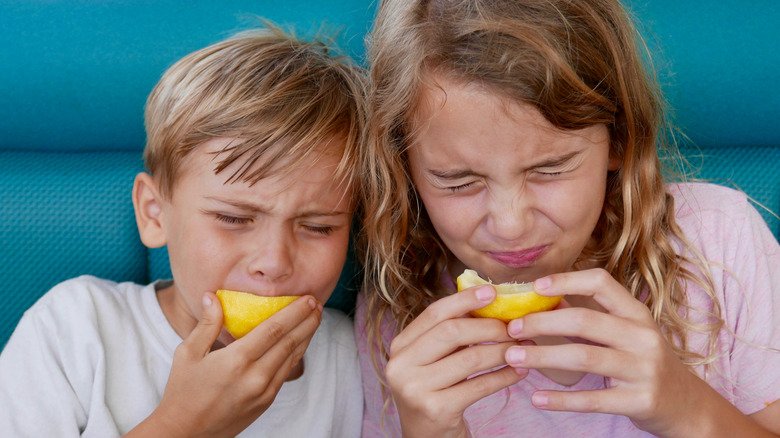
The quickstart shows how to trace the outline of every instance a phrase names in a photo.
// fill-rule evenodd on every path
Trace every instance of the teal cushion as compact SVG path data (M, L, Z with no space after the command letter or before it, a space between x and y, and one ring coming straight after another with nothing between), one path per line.
M66 279L85 274L117 280L130 280L142 283L148 281L146 250L138 236L130 194L134 176L142 167L138 152L53 153L0 151L0 272L4 287L0 323L0 346L3 345L24 311L52 286Z

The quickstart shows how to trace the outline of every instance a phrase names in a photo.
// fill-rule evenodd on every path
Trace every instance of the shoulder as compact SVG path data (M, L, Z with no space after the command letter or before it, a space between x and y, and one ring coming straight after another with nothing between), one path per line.
M703 212L711 211L734 214L738 214L745 211L750 205L748 198L743 192L727 187L709 183L678 183L669 185L667 191L675 198L675 209L678 217L684 217Z
M70 308L91 303L117 303L125 300L129 291L141 289L143 286L132 283L118 283L110 280L84 275L67 280L56 285L31 307L31 312L40 309L64 306Z
M743 192L719 185L704 183L683 183L670 185L667 190L674 198L676 219L687 238L696 240L698 238L711 239L717 237L728 240L736 236L747 227L758 225L761 220L760 216L747 197Z

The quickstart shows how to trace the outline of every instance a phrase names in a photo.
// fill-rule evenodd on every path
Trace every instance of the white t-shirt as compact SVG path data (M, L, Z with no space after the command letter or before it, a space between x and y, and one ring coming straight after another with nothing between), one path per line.
M0 435L19 437L55 437L76 436L105 438L121 436L145 419L159 404L170 372L174 350L182 340L168 323L157 301L155 285L119 284L89 276L83 276L58 284L26 312L0 355ZM360 376L351 320L338 310L325 309L321 323L304 356L305 370L302 377L284 384L271 407L238 437L359 437L363 405Z

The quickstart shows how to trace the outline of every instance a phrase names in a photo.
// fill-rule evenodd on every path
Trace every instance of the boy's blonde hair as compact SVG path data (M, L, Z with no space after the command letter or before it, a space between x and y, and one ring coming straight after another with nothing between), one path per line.
M297 159L306 156L318 157L323 144L346 142L334 180L351 189L358 170L364 123L365 78L363 72L345 57L331 55L326 44L320 41L304 42L269 24L268 28L242 32L231 38L187 55L167 70L148 98L145 111L147 138L144 158L147 169L158 182L162 196L170 197L185 158L197 147L210 140L221 137L236 139L220 155L225 157L216 164L214 173L219 173L232 163L240 162L239 170L228 178L229 182L241 181L254 182L281 168L280 164L295 163ZM262 156L262 165L255 165Z
M688 256L676 254L674 241L687 242L675 220L673 198L667 194L657 145L670 146L666 157L680 157L674 146L658 140L666 137L663 102L654 78L642 63L641 38L618 0L384 0L380 6L370 47L371 83L367 144L372 178L366 188L365 235L369 339L382 357L386 355L378 327L382 319L395 320L400 331L432 301L448 293L440 286L440 275L452 256L438 237L410 180L406 152L415 140L415 113L425 87L437 87L433 79L437 74L462 83L475 83L510 101L532 104L556 128L574 130L605 123L610 133L610 155L621 159L621 169L609 173L604 209L593 235L598 245L586 248L576 266L601 266L649 308L680 358L691 366L712 362L718 333L723 324L706 262L692 246ZM713 304L712 325L696 326L685 316L689 309L685 290L687 281L697 283L709 293ZM686 332L690 330L706 331L710 338L710 352L688 352Z

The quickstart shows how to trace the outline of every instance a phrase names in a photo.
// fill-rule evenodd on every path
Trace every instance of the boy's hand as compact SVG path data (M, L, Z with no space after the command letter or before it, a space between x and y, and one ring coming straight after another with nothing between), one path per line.
M176 349L170 376L160 405L132 434L143 431L143 436L191 437L201 436L205 437L236 436L268 409L282 385L303 355L321 320L321 307L313 297L305 296L295 301L262 323L244 337L219 350L210 351L222 328L222 310L216 295L208 293L204 295L202 317L193 331Z

